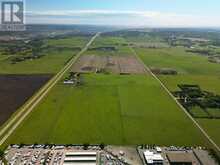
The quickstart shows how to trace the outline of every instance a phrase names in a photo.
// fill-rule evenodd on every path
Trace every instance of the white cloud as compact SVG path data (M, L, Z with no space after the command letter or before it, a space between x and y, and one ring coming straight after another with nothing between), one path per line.
M158 26L169 27L220 27L220 23L218 20L218 16L212 16L196 15L184 14L172 13L153 11L128 11L106 10L66 10L62 11L50 11L32 12L30 11L26 13L27 21L29 23L39 23L74 24L86 24L109 25L113 25L136 26L146 26L153 27L151 26L158 27Z

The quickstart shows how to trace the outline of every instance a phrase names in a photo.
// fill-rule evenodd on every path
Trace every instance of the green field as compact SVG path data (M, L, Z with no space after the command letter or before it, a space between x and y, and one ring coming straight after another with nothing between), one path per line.
M170 91L174 91L179 90L177 86L179 84L190 84L199 85L204 90L212 92L220 95L220 64L210 63L207 58L207 57L191 53L186 52L184 48L180 47L176 48L171 48L151 49L137 48L135 49L137 53L144 62L144 63L150 67L163 68L170 68L174 69L178 71L178 75L174 76L164 76L160 75L159 77L162 81L170 90ZM197 120L207 132L216 143L220 146L220 133L219 135L220 129L220 119L201 119ZM194 109L194 113L198 115L198 111ZM199 115L205 115L200 113Z
M65 85L60 81L52 90L48 95L34 110L9 138L6 144L15 143L48 143L69 144L86 143L95 144L99 143L112 144L144 144L171 145L185 145L189 146L194 145L207 145L204 139L199 131L164 90L156 80L150 75L127 75L103 74L86 74L82 76L82 85L77 87ZM96 47L113 45L117 47L117 51L88 51L83 54L108 55L132 55L131 49L125 44L125 40L119 37L100 37L93 43L92 47Z
M128 44L127 43L124 38L120 37L115 37L104 36L97 38L94 43L90 46L92 47L96 47L111 46L119 46L124 44Z
M147 47L164 48L169 47L169 45L163 40L159 37L155 36L153 37L147 34L139 34L141 35L129 36L124 36L126 40L133 44L136 47L142 47L147 48Z
M212 116L220 118L220 109L211 108L213 109L210 108L206 110L212 115Z
M173 91L177 89L177 84L183 83L188 84L199 84L202 89L213 92L217 94L220 94L220 85L219 87L220 81L220 77L216 75L217 76L200 76L184 75L180 75L178 76L161 76L160 78L166 85L171 91ZM220 123L220 119L200 119L198 120L197 120L214 140L220 147L220 136L219 131L220 133L220 126L219 128Z
M11 57L5 60L0 61L0 73L3 74L26 74L45 73L54 73L58 72L73 55L77 53L75 52L70 51L54 52L53 51L51 52L45 56L39 59L33 60L29 60L15 64L11 64Z
M208 117L210 116L201 108L202 107L196 106L190 109L189 108L189 112L193 115L193 117L197 118Z
M96 39L93 43L90 48L105 47L114 47L117 49L114 51L96 50L89 50L85 53L88 55L103 55L120 56L118 55L123 56L132 55L132 53L130 49L127 45L127 43L124 38L118 37L110 37L104 36L106 37L100 37Z
M220 73L220 65L215 63L210 63L207 58L208 57L198 55L191 53L187 53L184 48L179 47L177 48L167 48L155 49L137 48L136 51L141 58L144 62L144 63L150 67L166 68L170 68L175 69L177 70L179 74L200 75L219 75Z
M47 97L31 114L14 133L6 143L47 143L45 142L54 143L91 143L122 144L140 144L144 143L148 144L173 145L205 145L201 135L191 122L177 106L160 86L151 76L141 75L124 76L116 75L89 74L83 76L83 85L78 87L68 86L64 86L61 81L50 93Z
M50 46L50 49L47 49L42 52L44 56L38 59L32 60L28 60L14 64L11 63L11 59L15 56L20 56L18 55L13 55L6 59L1 60L1 56L0 59L0 74L26 74L47 73L51 73L53 74L58 72L66 63L72 57L79 51L75 50L71 50L65 49L57 51L54 47L60 47L65 46L65 48L78 47L83 47L88 42L89 38L90 37L72 37L74 38L64 39L60 39L56 40L56 39L45 40L45 45L43 46Z
M66 47L70 48L73 47L81 47L81 48L88 42L89 42L90 37L81 37L78 36L74 37L69 37L57 39L48 39L47 41L47 45L52 46Z

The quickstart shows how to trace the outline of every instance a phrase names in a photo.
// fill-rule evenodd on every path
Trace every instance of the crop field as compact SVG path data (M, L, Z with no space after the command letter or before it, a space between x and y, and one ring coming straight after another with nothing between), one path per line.
M99 143L127 145L136 144L147 144L187 146L207 146L207 141L201 133L154 78L149 74L143 71L143 65L138 62L126 40L129 40L139 56L147 66L157 68L169 68L177 71L178 75L157 75L171 91L177 91L177 84L198 84L204 90L220 94L220 79L219 75L220 71L220 65L209 62L207 57L191 53L187 53L183 47L176 47L168 48L162 40L155 38L144 46L141 44L146 44L146 38L139 38L139 42L130 37L126 38L118 37L101 36L97 38L85 53L76 62L72 67L70 71L75 72L80 72L80 85L69 85L62 83L66 76L59 82L11 135L5 144L18 143L32 144L37 143L78 144L101 144ZM36 60L42 60L42 66L39 70L36 63L36 71L46 73L52 73L63 66L68 59L72 57L88 40L84 39L62 38L64 39L50 40L49 39L46 46L60 48L59 51L51 49L47 50L48 55ZM220 120L214 119L196 119L218 145L220 145L219 128ZM195 107L189 111L196 116L203 117L207 114L198 107ZM51 59L43 59L52 56L62 58L50 66ZM208 110L209 114L219 115L219 110ZM97 70L105 69L109 72L97 72ZM26 62L29 63L32 61L26 61L15 65L21 65ZM29 71L35 73L33 63L33 68ZM124 68L128 74L122 74Z
M220 110L218 109L207 109L208 112L212 115L218 118L220 118Z
M144 62L144 63L150 67L167 68L169 68L176 69L179 74L200 75L219 75L220 71L220 65L215 63L211 63L209 62L207 57L198 55L191 53L186 52L183 48L168 48L154 49L140 48L136 48L136 50L138 54Z
M39 74L37 73L46 74L57 73L66 63L72 57L76 54L79 50L73 48L79 47L80 48L84 46L87 42L89 38L87 37L75 37L77 38L63 39L58 40L52 39L45 41L45 45L43 46L50 46L50 48L47 48L42 52L44 56L38 59L27 60L14 64L10 61L17 55L13 55L6 59L3 60L2 61L0 57L0 74ZM67 48L63 47L63 49L57 50L57 47L62 47L62 45L66 45L68 43ZM68 48L71 48L72 46L73 50Z
M6 144L17 143L46 143L69 144L85 144L83 143L98 144L102 143L109 144L146 144L169 145L184 145L188 146L193 145L206 145L205 139L198 130L163 89L157 81L149 74L139 73L141 74L122 75L114 73L105 74L99 73L88 73L86 74L81 74L80 85L76 86L70 85L66 85L61 81L53 88L48 95L21 124L9 138ZM98 37L90 48L94 48L112 45L118 49L114 51L110 50L88 50L81 58L87 56L104 58L108 57L115 58L129 57L133 55L131 50L126 44L123 39L115 37Z
M177 76L161 76L160 78L166 85L171 91L175 91L177 88L177 84L196 84L200 85L201 88L208 91L216 93L216 94L220 94L220 85L219 87L220 81L220 77L216 75L203 75L205 76L200 75L196 76L197 75L179 75ZM198 121L208 133L215 141L220 147L220 136L219 131L220 133L220 126L219 128L220 123L220 119L198 119Z
M15 64L11 64L11 57L5 60L0 61L0 73L3 74L39 74L37 73L46 74L52 74L58 72L65 64L74 54L72 51L54 52L53 51L51 52L45 56L39 59L33 60L29 60Z
M60 82L49 94L47 98L43 101L39 105L14 133L6 143L56 143L60 144L79 143L81 144L86 143L94 144L98 143L115 144L140 144L145 143L149 144L174 145L204 145L204 140L201 135L188 118L183 113L164 91L156 81L149 75L115 75L93 74L84 74L82 78L82 86L73 86L65 85ZM160 104L157 103L160 99Z
M86 73L90 73L101 72L102 70L106 72L112 73L123 74L132 74L145 73L145 69L143 65L137 60L135 56L108 56L88 55L84 55L80 57L80 58L74 65L72 69L72 72Z
M127 43L124 38L120 37L115 37L104 36L97 38L93 44L92 43L91 47L97 47L112 46L118 46L122 45L127 44Z
M189 109L190 114L194 117L197 118L205 118L209 117L209 113L208 115L201 107L197 106L194 107Z
M220 71L220 65L215 63L210 63L207 58L207 57L191 53L186 52L184 48L179 47L177 48L150 49L142 48L136 48L137 53L144 62L144 63L150 67L163 68L171 68L177 71L179 73L176 75L168 75L170 76L160 75L159 77L162 81L169 89L170 91L174 91L178 90L177 84L186 84L199 85L202 89L216 94L220 94L220 79L219 75ZM216 143L220 146L220 133L219 135L220 129L220 119L198 119L198 121ZM191 111L197 115L206 115L196 109ZM212 112L216 114L218 112Z
M81 48L89 41L90 37L87 37L77 36L75 37L68 37L57 39L48 39L47 41L47 45L52 46L66 47L70 48L75 47L79 47Z
M154 37L147 35L136 35L134 36L125 36L125 39L129 41L129 42L133 44L132 45L136 47L149 48L166 48L170 46L166 43L168 42L163 41L162 39L158 37Z
M0 108L0 125L2 125L16 110L26 102L28 98L32 96L39 88L51 78L51 75L0 75Z
M100 37L95 40L89 49L86 54L89 55L106 55L111 56L125 56L132 55L132 53L129 47L128 48L128 43L126 42L124 38L118 37L109 37L103 36L105 37ZM112 50L108 50L108 48L113 48Z

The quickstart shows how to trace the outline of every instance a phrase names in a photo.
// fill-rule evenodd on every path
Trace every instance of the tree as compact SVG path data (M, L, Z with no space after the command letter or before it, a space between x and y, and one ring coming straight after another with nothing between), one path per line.
M4 156L4 151L0 150L0 158L1 160Z
M5 155L4 151L0 150L0 160L2 160L4 164L8 164L6 158L5 160Z
M105 145L106 144L102 143L98 146L103 150L104 150L105 146Z
M90 144L86 143L84 144L83 145L83 149L86 150L88 149L89 145Z

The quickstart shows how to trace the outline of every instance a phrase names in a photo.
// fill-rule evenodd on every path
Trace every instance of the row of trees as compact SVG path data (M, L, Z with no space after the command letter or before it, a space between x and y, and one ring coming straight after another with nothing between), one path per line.
M174 92L174 95L179 98L183 105L187 108L191 107L192 106L198 106L204 109L210 108L219 109L220 112L220 95L217 95L213 93L207 91L203 91L198 85L192 85L182 84L177 86L182 90Z

